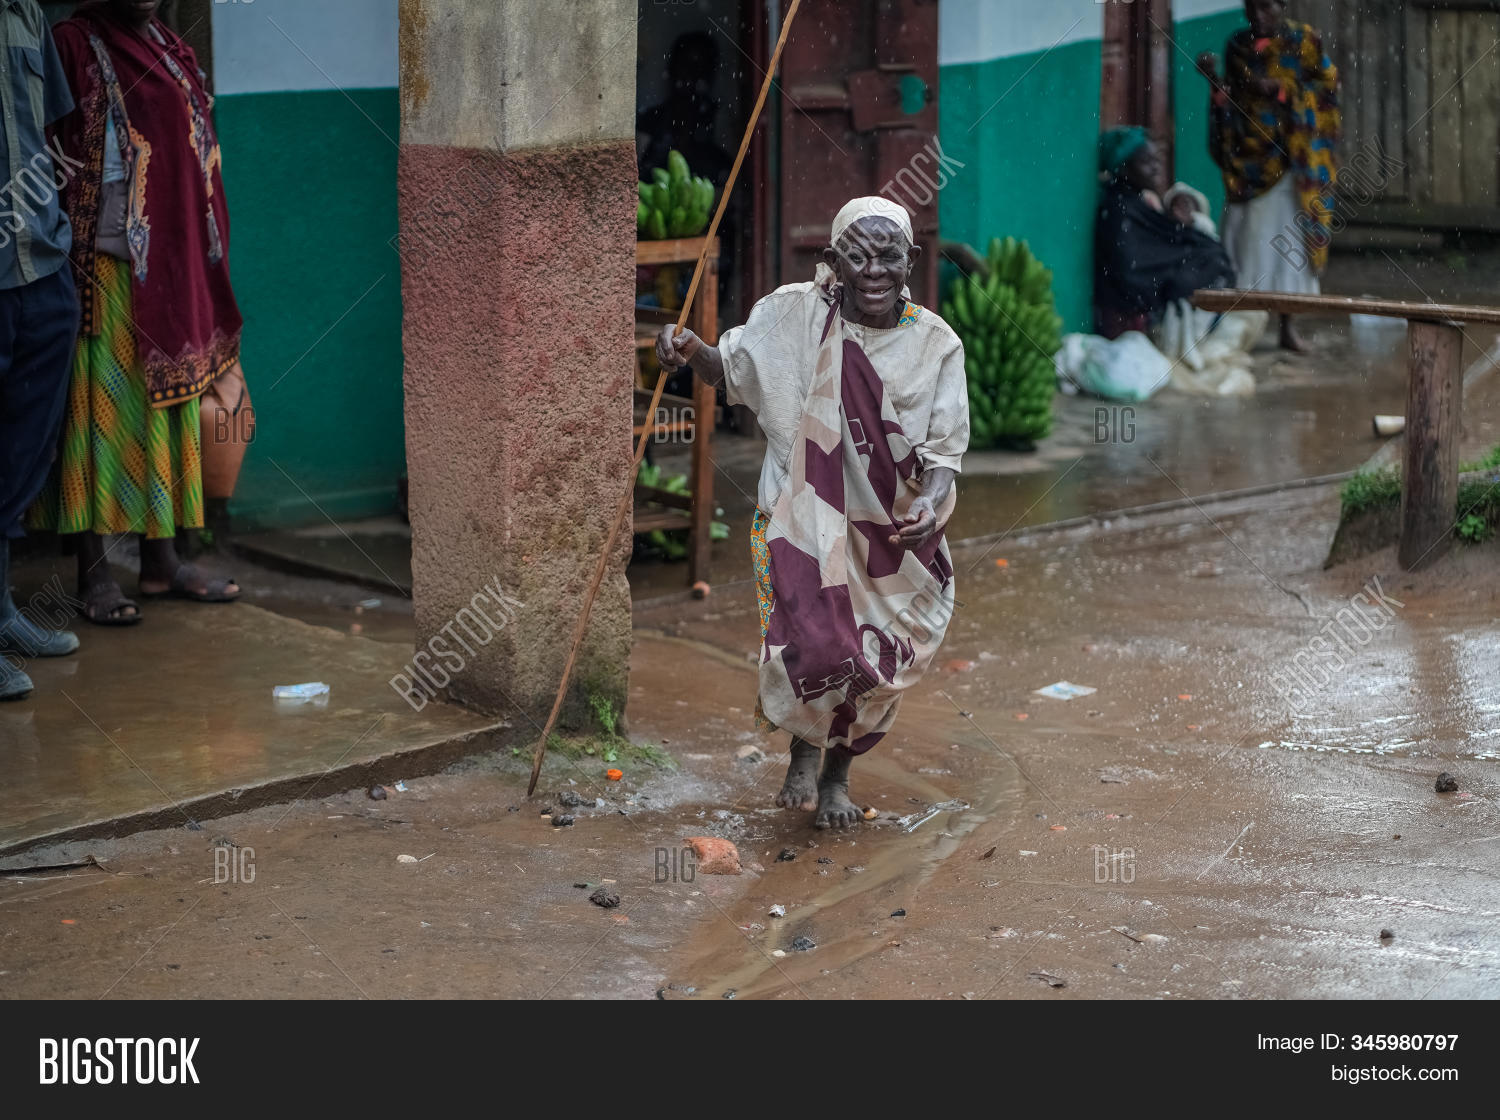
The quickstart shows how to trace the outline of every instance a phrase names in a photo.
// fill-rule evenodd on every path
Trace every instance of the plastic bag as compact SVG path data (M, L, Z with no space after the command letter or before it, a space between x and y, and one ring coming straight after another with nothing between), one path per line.
M1255 392L1250 351L1265 330L1270 317L1265 311L1236 311L1218 315L1195 308L1185 300L1168 305L1162 322L1152 336L1160 349L1172 362L1171 386L1183 392L1212 396L1248 396Z
M1096 335L1070 334L1063 337L1062 346L1055 359L1058 375L1066 390L1071 385L1075 390L1109 400L1134 402L1147 400L1170 379L1171 363L1143 333L1130 330L1112 341Z

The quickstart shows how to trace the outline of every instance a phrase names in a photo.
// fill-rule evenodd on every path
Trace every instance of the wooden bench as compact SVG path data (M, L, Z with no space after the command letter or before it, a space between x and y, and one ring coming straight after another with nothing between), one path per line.
M1361 314L1402 319L1408 322L1409 371L1400 516L1398 560L1406 571L1427 567L1451 548L1457 498L1460 426L1462 329L1466 323L1500 325L1500 308L1228 289L1207 289L1194 292L1193 304L1208 311L1261 310L1276 314Z

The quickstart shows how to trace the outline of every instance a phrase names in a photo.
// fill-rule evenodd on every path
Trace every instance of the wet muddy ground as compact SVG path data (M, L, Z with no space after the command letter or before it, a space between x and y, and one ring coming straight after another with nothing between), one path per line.
M815 833L806 814L770 808L784 765L785 738L753 730L755 617L750 586L724 582L705 603L661 602L638 609L629 734L671 752L677 771L628 760L615 784L595 757L549 761L538 800L524 800L524 762L505 748L372 801L363 791L313 787L302 800L186 827L30 853L29 862L56 864L94 856L105 865L0 877L0 995L11 997L302 997L1043 998L1493 997L1500 993L1500 687L1495 546L1465 549L1421 575L1400 574L1389 551L1326 573L1320 567L1337 511L1333 489L1313 488L955 551L960 603L939 666L907 700L894 734L855 765L853 795L881 816L848 836ZM1333 658L1319 630L1374 578L1389 607ZM733 839L746 867L739 877L694 873L682 841L700 834ZM1063 679L1098 691L1066 702L1033 691ZM540 811L580 797L572 827L553 827ZM907 832L893 820L959 801ZM610 910L588 901L600 885L622 899ZM1441 771L1457 776L1458 792L1434 792ZM1300 656L1302 686L1285 675Z

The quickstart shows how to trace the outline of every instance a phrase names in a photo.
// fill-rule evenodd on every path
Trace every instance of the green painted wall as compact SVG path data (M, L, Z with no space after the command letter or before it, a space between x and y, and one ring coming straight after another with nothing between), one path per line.
M1174 138L1176 178L1186 182L1207 194L1213 219L1220 222L1224 198L1221 173L1208 154L1208 115L1209 85L1197 72L1195 62L1197 54L1209 49L1221 58L1221 70L1225 43L1231 33L1245 24L1243 11L1235 10L1173 23L1173 33L1177 48L1173 53L1173 109L1176 129Z
M400 275L398 258L389 244L397 229L398 96L395 89L225 95L217 99L215 113L223 154L223 172L231 213L231 266L236 295L245 318L243 362L258 424L231 509L236 527L286 526L393 511L397 478L404 472Z
M1053 271L1058 308L1068 331L1091 329L1092 243L1097 186L1096 150L1099 116L1101 59L1100 42L1092 40L1062 45L1053 50L940 68L940 136L943 152L965 164L942 190L939 203L943 237L968 242L983 251L992 237L1014 236L1028 241L1034 253Z

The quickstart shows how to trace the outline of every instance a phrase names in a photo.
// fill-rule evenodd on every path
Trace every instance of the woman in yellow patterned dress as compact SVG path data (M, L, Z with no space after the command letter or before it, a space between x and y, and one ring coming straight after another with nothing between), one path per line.
M1248 26L1235 33L1226 44L1224 77L1218 75L1218 59L1209 51L1198 57L1198 68L1211 82L1210 153L1222 172L1227 201L1220 235L1244 289L1315 294L1320 290L1319 277L1328 260L1340 122L1337 70L1324 50L1320 34L1308 25L1285 19L1285 0L1244 0ZM1281 318L1281 346L1296 351L1307 349L1287 316Z

